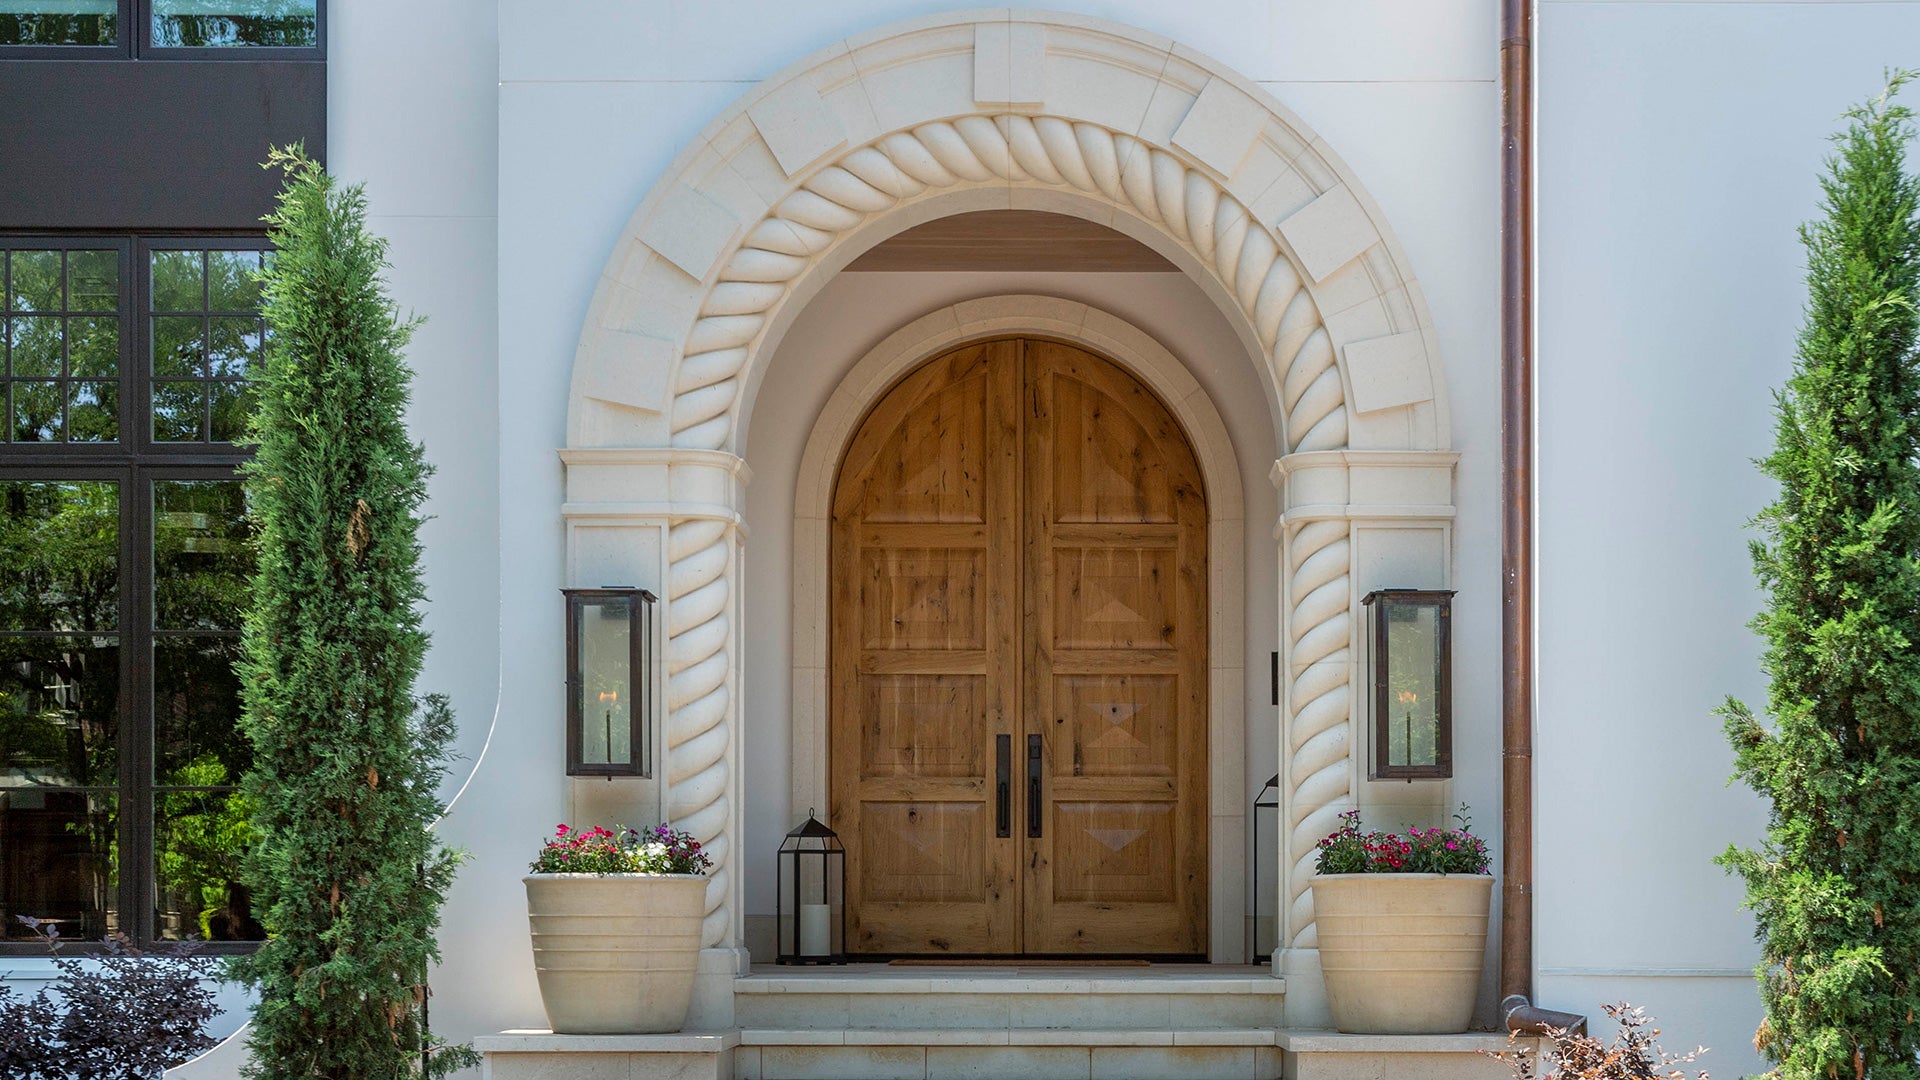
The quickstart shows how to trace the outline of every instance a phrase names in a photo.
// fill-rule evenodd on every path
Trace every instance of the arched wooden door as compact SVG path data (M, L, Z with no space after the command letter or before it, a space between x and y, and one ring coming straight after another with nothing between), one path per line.
M1150 390L1112 363L1073 346L1035 339L1006 339L965 346L918 367L875 405L849 446L834 493L832 530L830 783L832 824L847 844L849 950L863 954L1200 956L1207 940L1207 556L1205 496L1196 462L1180 426Z

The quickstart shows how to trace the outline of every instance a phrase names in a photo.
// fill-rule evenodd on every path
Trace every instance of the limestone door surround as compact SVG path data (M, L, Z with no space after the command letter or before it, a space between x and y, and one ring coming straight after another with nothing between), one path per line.
M944 214L996 207L1073 213L1133 236L1167 257L1203 287L1259 366L1275 418L1283 624L1283 942L1303 950L1314 943L1305 879L1315 841L1355 797L1351 708L1355 638L1352 521L1450 515L1452 460L1444 377L1430 314L1400 244L1352 171L1303 123L1252 82L1176 42L1123 25L1062 12L990 9L925 16L847 39L794 64L747 93L687 145L631 217L600 277L574 358L566 446L569 576L604 572L579 566L578 529L633 530L633 578L662 583L667 634L666 814L708 843L716 859L704 935L710 947L740 942L736 721L740 453L762 367L797 314L832 274L888 235Z

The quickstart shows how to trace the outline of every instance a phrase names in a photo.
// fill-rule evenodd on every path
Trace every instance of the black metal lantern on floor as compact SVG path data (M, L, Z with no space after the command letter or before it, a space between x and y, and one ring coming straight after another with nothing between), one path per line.
M653 732L650 684L654 593L632 587L605 587L594 589L563 589L567 610L567 770L568 776L651 777Z
M778 852L777 885L777 964L845 964L845 849L836 833L815 818L812 809L806 821L788 833Z
M1369 593L1362 601L1371 613L1372 731L1369 779L1444 779L1452 776L1450 670L1451 666L1450 603L1455 592L1443 590L1385 589Z
M1277 911L1269 910L1262 914L1260 903L1261 862L1264 851L1261 842L1262 809L1275 811L1277 840L1277 811L1280 805L1278 786L1280 775L1276 773L1262 788L1252 804L1252 822L1253 852L1251 880L1251 897L1248 910L1252 914L1249 938L1253 964L1266 963L1271 959L1272 947L1262 947L1265 943L1261 929L1263 924L1277 927Z

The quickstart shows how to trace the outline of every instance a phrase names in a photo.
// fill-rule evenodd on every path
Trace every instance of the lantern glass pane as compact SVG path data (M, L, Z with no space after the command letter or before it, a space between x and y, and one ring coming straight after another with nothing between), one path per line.
M1391 766L1430 766L1438 764L1438 714L1441 657L1439 606L1432 604L1387 604L1383 605L1382 615L1387 621L1387 691L1386 695L1387 761Z
M589 599L580 605L579 647L580 651L580 761L586 765L628 764L633 760L632 733L633 688L632 653L632 599L625 596Z

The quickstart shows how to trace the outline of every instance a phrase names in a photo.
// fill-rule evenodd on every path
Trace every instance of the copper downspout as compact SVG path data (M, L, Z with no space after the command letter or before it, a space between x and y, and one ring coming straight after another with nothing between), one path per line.
M1500 53L1502 80L1502 446L1503 850L1500 943L1500 1014L1508 1030L1541 1035L1545 1027L1585 1029L1585 1017L1532 1006L1532 752L1534 652L1533 597L1533 127L1532 0L1503 0Z

